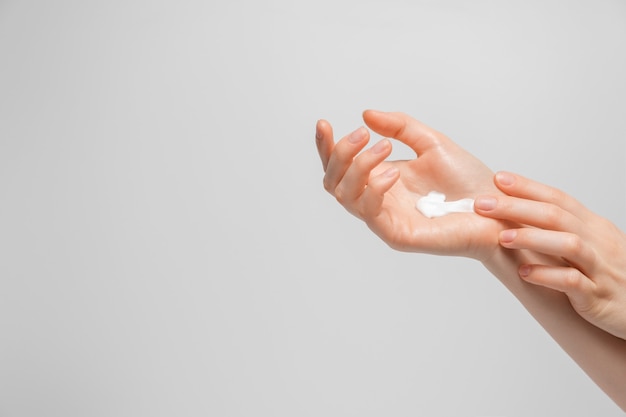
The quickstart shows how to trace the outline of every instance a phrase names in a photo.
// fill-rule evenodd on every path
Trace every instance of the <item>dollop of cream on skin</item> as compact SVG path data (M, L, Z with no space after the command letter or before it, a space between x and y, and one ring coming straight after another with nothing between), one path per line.
M474 199L468 198L455 201L445 202L446 197L445 194L435 191L431 191L427 195L420 198L417 202L416 207L425 217L429 218L440 217L452 213L467 213L474 212Z

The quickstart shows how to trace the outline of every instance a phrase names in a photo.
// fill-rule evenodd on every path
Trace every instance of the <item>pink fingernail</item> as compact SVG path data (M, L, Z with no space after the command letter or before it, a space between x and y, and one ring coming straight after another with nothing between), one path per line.
M508 230L505 230L500 233L500 241L503 243L511 243L517 236L517 231L512 229Z
M495 209L497 204L497 200L495 198L491 197L480 197L475 200L474 205L477 208L481 210L485 210L486 211Z
M509 173L505 172L498 172L496 175L496 181L502 185L509 186L514 184L515 180L515 176Z
M388 140L384 139L376 144L372 149L372 153L379 154L387 150L390 145L390 143Z
M384 176L390 178L390 177L394 177L398 172L398 169L394 167L390 168L383 173Z
M360 127L353 132L349 135L348 140L352 143L356 143L354 144L361 142L364 138L366 134L366 130L364 127Z
M519 273L521 277L527 277L530 273L531 267L528 265L521 265L519 269Z

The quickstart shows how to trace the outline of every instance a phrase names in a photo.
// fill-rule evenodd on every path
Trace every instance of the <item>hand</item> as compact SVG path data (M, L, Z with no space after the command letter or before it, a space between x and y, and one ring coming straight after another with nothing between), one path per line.
M549 264L520 265L519 276L527 282L556 290L565 293L575 311L592 324L622 339L626 339L626 235L610 222L590 211L570 196L556 189L510 173L499 173L494 180L499 189L508 195L487 196L476 198L475 211L484 216L530 226L500 231L499 239L502 246L511 249L525 249L550 256L561 261L561 265Z
M486 193L499 193L492 180L494 173L476 158L455 144L444 135L401 113L387 113L369 110L364 112L363 118L367 126L380 135L397 139L412 148L419 157L406 161L384 161L391 154L392 144L385 138L369 149L361 152L370 139L367 128L361 127L335 144L330 124L323 120L318 121L316 134L318 151L325 171L324 186L349 212L363 220L385 242L396 250L466 256L484 260L499 248L497 237L499 231L505 228L504 222L479 216L474 213L456 213L433 219L426 218L416 208L416 200L432 191L443 192L450 201Z

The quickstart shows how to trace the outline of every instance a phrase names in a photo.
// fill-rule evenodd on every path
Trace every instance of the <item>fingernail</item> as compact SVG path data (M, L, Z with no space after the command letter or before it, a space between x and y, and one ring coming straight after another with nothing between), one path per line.
M514 184L515 180L515 176L509 173L505 172L498 172L496 175L496 181L502 185L509 186Z
M522 277L526 277L530 274L531 268L529 265L521 265L519 269L519 275Z
M349 135L349 138L348 138L351 143L357 143L361 142L364 138L366 134L366 130L364 127L360 127L357 129Z
M394 167L390 168L383 173L384 176L390 178L390 177L394 177L398 172L398 169Z
M475 208L477 208L481 210L486 210L484 211L492 210L496 207L497 203L496 199L492 197L480 197L475 200L474 204Z
M390 143L388 140L384 139L376 144L372 149L373 154L379 154L387 150L390 145Z
M517 231L512 229L508 230L505 230L500 233L500 242L503 243L511 243L517 236Z
M319 128L319 121L318 124L316 126L316 131L315 136L317 140L321 140L323 135L322 134L321 130Z

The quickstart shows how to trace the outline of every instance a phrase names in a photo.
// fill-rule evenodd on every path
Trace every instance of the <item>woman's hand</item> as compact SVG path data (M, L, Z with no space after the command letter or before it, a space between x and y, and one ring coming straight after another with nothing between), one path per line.
M509 196L497 195L476 198L475 211L484 216L530 226L500 231L499 239L502 246L511 249L524 249L547 255L561 261L562 265L547 264L519 265L519 276L527 282L556 290L566 294L577 313L594 325L622 339L626 339L626 235L610 222L590 211L570 196L556 189L510 173L498 173L495 178L496 186Z
M456 213L433 219L426 218L416 208L416 200L432 191L443 192L450 201L488 193L499 193L492 180L494 173L476 158L458 146L444 135L401 113L388 113L368 110L364 112L363 118L367 126L380 135L396 139L407 145L415 151L417 158L406 161L384 161L391 153L392 144L388 139L384 139L367 150L362 151L369 140L369 131L363 126L334 144L332 129L329 123L323 120L318 121L316 135L318 151L325 171L324 186L349 212L360 218L384 241L393 248L398 250L451 255L461 255L483 260L499 247L497 237L499 232L505 228L505 222L478 216L474 213Z

